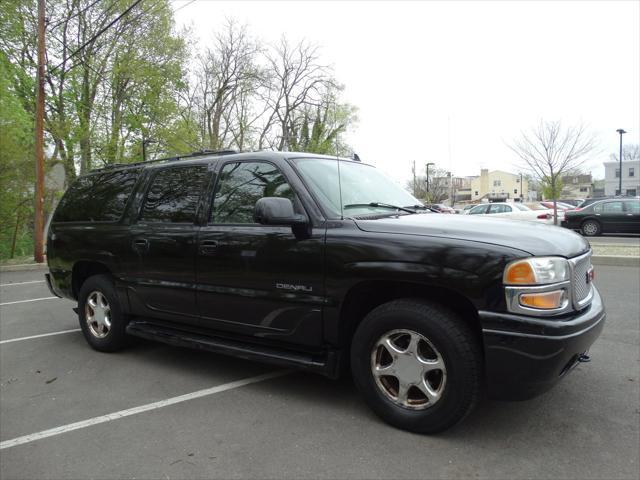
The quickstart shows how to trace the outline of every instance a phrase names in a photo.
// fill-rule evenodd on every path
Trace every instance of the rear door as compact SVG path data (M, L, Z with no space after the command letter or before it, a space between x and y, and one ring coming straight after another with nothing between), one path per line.
M603 202L594 206L594 212L601 224L604 233L611 232L624 232L627 227L626 220L627 220L622 201L606 201L608 202Z
M129 295L132 314L171 321L198 324L198 315L195 291L195 257L198 226L196 220L202 197L211 175L207 165L188 165L159 168L152 171L137 219L132 223L129 246L132 258L129 276Z

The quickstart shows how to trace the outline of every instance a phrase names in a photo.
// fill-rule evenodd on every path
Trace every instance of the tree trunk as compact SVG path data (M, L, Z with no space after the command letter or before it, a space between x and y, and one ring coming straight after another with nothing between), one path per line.
M17 239L17 235L20 222L20 210L18 210L16 214L16 222L13 235L12 242L11 250L10 254L10 258L13 259L15 255L16 243Z

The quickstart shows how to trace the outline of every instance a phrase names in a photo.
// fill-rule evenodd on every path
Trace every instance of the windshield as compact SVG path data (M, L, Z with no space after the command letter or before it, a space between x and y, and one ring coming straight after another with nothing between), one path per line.
M350 216L370 213L395 212L390 206L423 208L423 204L372 166L355 162L345 161L340 161L340 183L338 177L338 161L331 159L304 158L296 160L296 164L301 175L310 188L316 195L321 203L335 216L340 216L341 212L340 203L340 184L342 188L342 208L344 216ZM378 205L368 205L374 202Z

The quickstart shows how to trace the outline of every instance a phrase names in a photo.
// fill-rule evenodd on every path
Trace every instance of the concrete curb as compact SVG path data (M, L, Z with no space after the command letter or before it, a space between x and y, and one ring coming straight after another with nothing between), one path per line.
M0 266L0 273L5 272L30 271L43 271L48 269L47 263L37 264L28 264L8 265Z
M627 266L636 267L640 266L640 257L624 256L602 255L597 256L592 256L591 260L593 265L612 266Z

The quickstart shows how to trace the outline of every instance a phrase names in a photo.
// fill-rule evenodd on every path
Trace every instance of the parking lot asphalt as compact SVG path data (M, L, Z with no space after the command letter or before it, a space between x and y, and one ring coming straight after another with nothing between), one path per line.
M640 269L631 267L597 267L596 282L607 305L608 317L604 332L591 350L592 362L580 365L551 391L531 401L512 403L485 400L463 423L440 435L424 436L404 432L383 424L365 406L348 378L336 382L308 373L282 372L274 367L213 354L139 341L123 352L107 355L90 350L79 332L72 301L50 298L40 272L1 273L0 283L0 478L31 478L639 478L640 438L640 319ZM271 372L284 373L271 379L260 376ZM70 330L54 335L22 338Z

